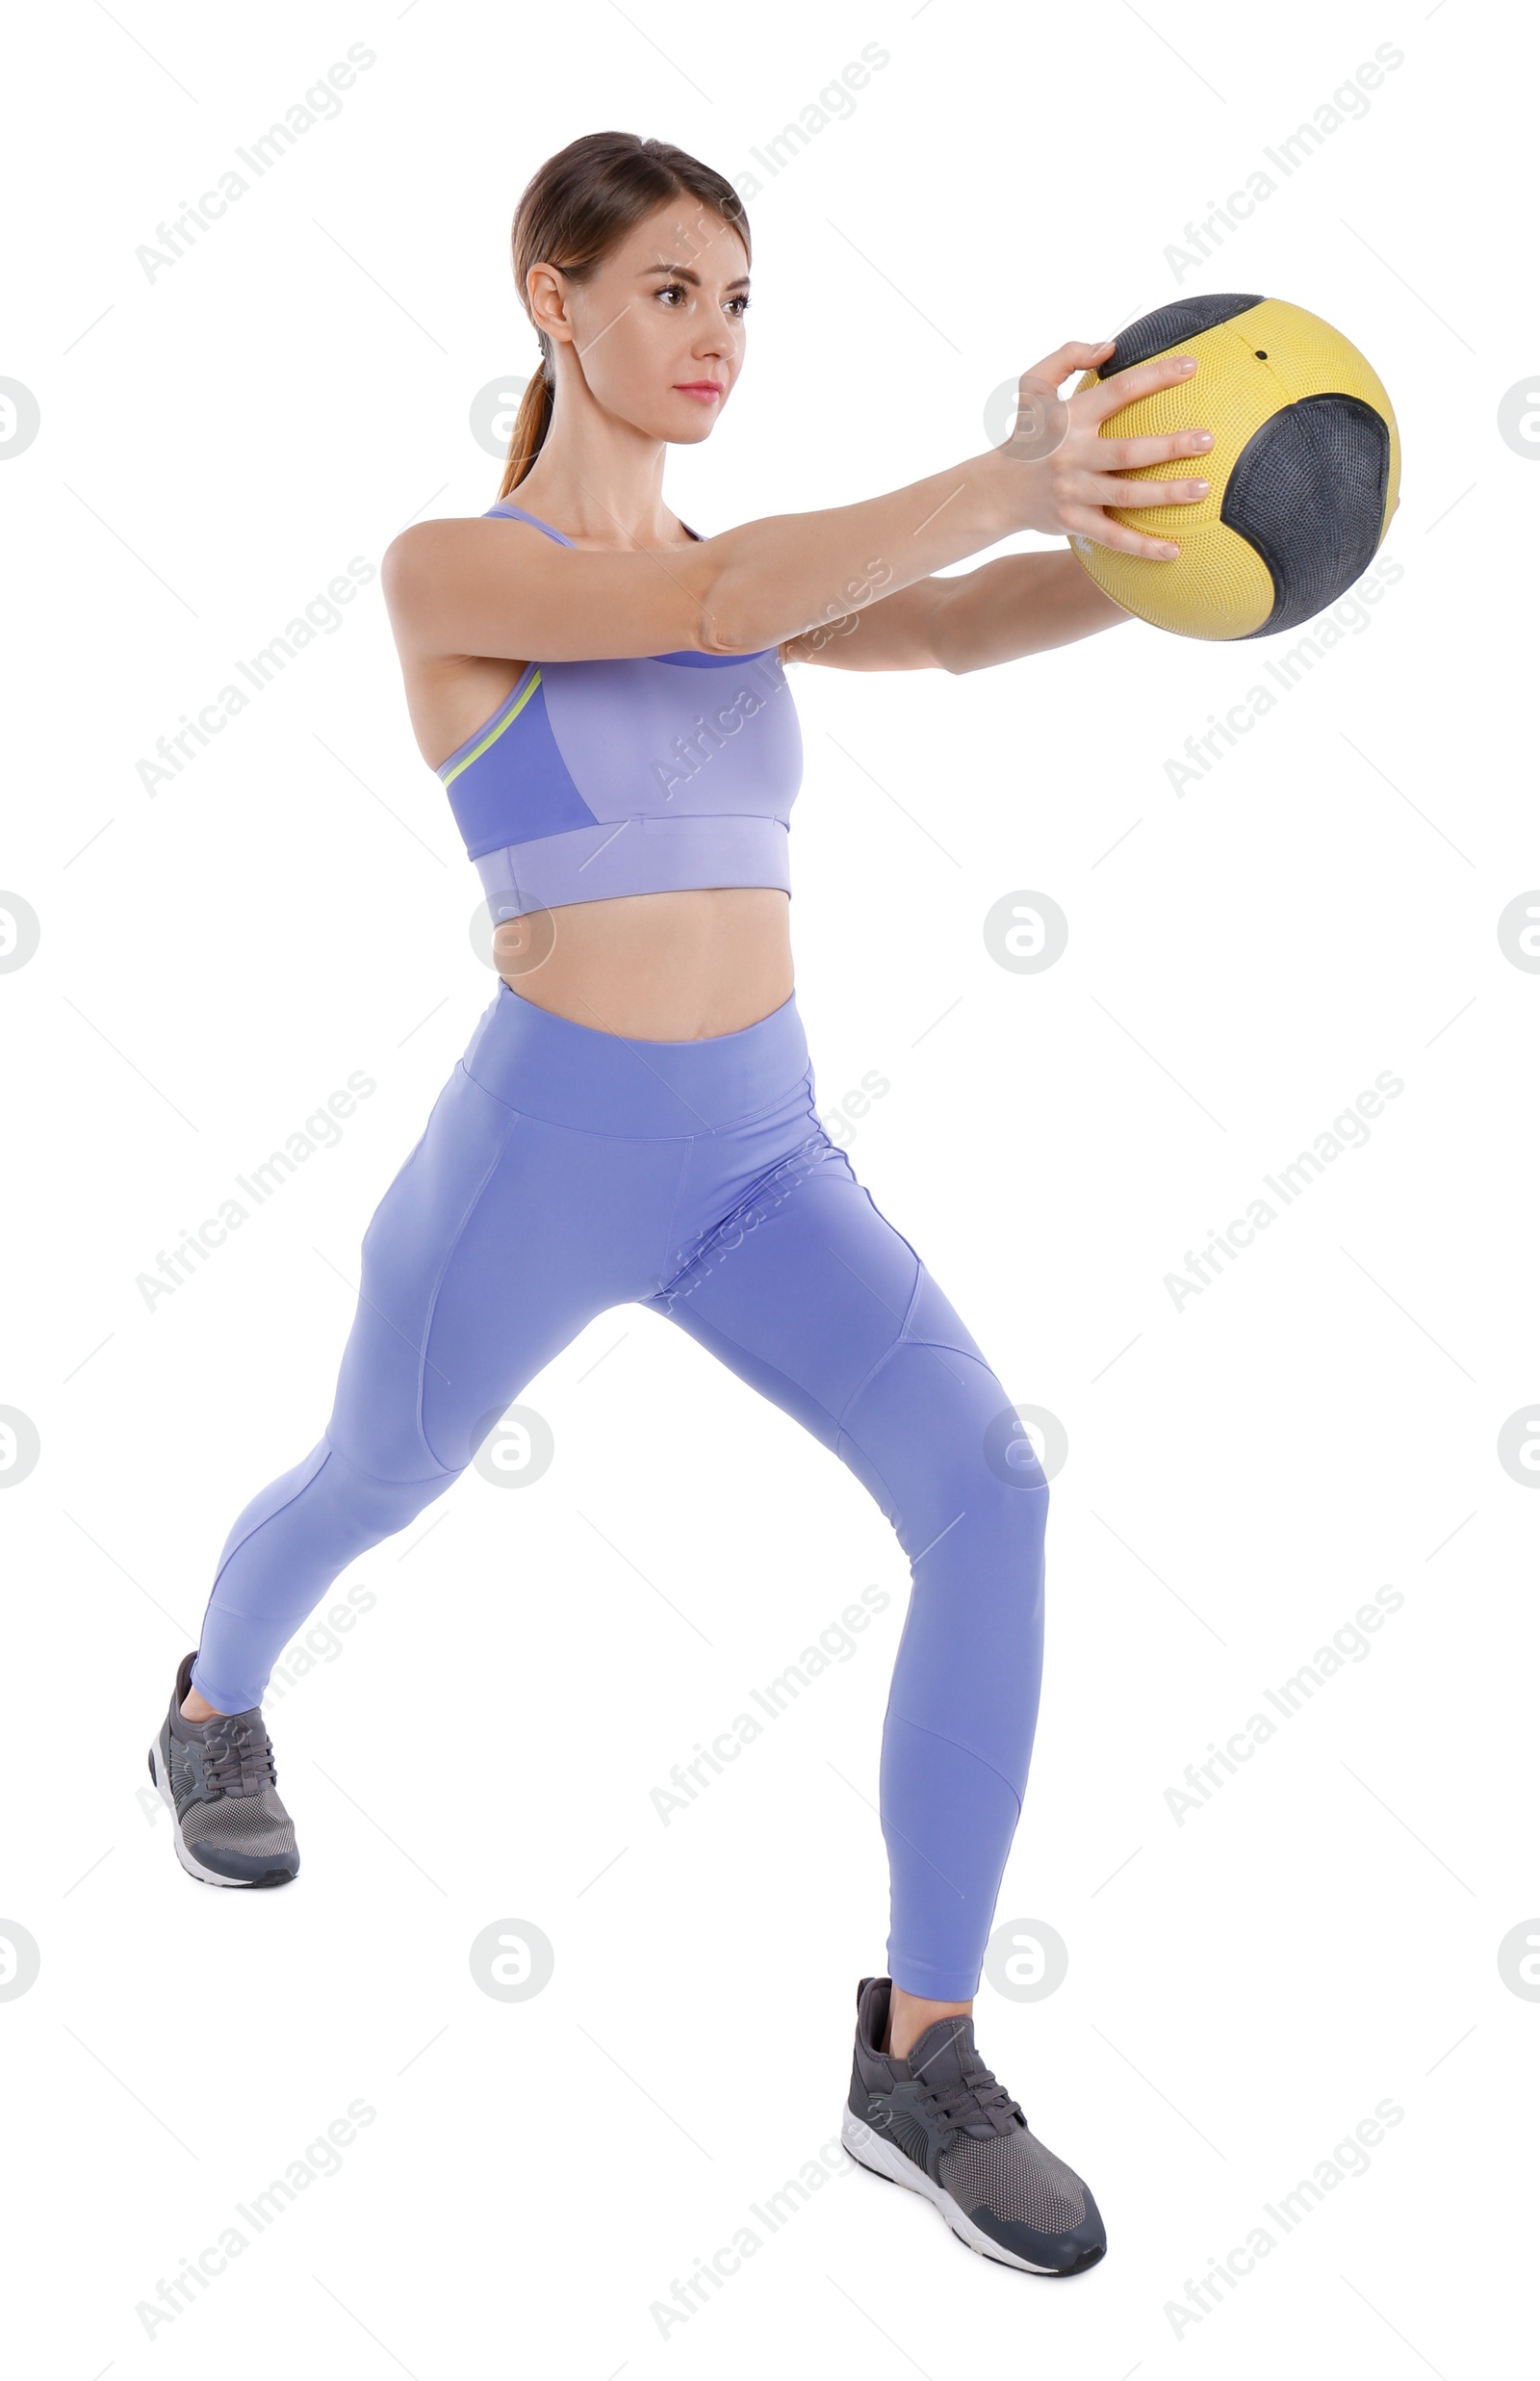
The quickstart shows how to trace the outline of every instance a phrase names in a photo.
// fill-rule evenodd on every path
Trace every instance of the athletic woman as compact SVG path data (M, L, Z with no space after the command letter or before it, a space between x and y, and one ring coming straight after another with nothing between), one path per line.
M1108 519L1103 507L1197 498L1202 480L1122 480L1117 472L1200 453L1207 433L1103 441L1098 425L1131 399L1182 378L1170 357L1107 379L1058 406L1059 384L1113 349L1070 343L1026 373L1014 440L884 496L699 535L664 507L665 450L707 439L743 369L751 252L744 209L730 182L671 144L607 132L576 140L533 176L512 226L516 283L543 354L517 416L500 498L484 516L415 523L386 550L381 576L417 743L442 782L489 901L500 987L363 1237L360 1297L322 1440L241 1512L222 1550L195 1652L185 1655L151 1759L185 1870L211 1884L267 1886L293 1878L299 1861L259 1705L275 1658L343 1569L452 1485L512 1400L599 1313L629 1301L662 1313L830 1447L878 1502L911 1563L911 1591L884 1724L879 1787L891 1893L886 1976L861 1978L844 2141L859 2161L929 2196L971 2248L1023 2271L1067 2274L1102 2257L1106 2233L1088 2187L1040 2143L974 2047L971 2007L1028 1772L1040 1693L1046 1483L1000 1380L913 1248L883 1215L816 1120L814 1076L793 992L786 835L803 757L785 662L963 673L1069 642L1126 618L1066 551L1007 556L961 577L936 573L1029 528L1160 557L1177 549ZM1031 445L1027 418L1065 433Z

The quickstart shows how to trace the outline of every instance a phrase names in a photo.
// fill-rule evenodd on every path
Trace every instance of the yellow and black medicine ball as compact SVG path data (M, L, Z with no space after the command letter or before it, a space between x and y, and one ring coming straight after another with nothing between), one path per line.
M1385 388L1359 350L1322 318L1281 299L1231 293L1180 299L1147 314L1119 334L1114 354L1078 383L1077 392L1134 365L1174 352L1193 355L1196 369L1181 381L1133 402L1102 423L1100 436L1119 439L1206 427L1215 439L1206 454L1137 469L1131 479L1207 478L1211 492L1198 503L1107 509L1112 519L1180 545L1179 558L1160 559L1118 552L1075 533L1070 546L1093 581L1118 604L1152 625L1196 639L1245 639L1294 630L1334 603L1369 565L1384 535L1399 495L1399 449L1396 420Z

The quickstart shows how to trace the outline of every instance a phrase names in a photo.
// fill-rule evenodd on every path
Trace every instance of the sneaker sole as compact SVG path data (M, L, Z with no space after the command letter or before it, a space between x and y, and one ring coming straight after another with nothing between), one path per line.
M1015 2269L1065 2279L1059 2268L1038 2265L1014 2255L978 2228L946 2190L896 2146L858 2117L846 2102L842 2114L841 2138L844 2148L858 2163L886 2180L919 2193L937 2209L955 2236L977 2254Z
M186 1872L198 1880L217 1886L244 1889L269 1889L293 1881L292 1873L277 1868L260 1878L242 1878L223 1876L209 1870L196 1860L185 1844L173 1795L161 1760L159 1740L151 1747L148 1758L150 1774L171 1816L174 1847L178 1860Z

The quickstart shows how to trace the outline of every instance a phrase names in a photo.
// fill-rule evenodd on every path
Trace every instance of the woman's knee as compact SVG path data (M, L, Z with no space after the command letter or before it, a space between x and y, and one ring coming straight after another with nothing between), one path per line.
M1048 1497L1047 1482L1034 1441L999 1380L979 1353L967 1350L900 1336L841 1416L841 1453L854 1468L879 1475L895 1493L907 1489L930 1499L953 1497L998 1507L1023 1526L1041 1528Z
M409 1525L454 1475L389 1481L362 1469L324 1436L300 1462L263 1488L237 1516L220 1553L213 1599L253 1609L308 1611L326 1584L358 1556Z
M328 1457L324 1478L324 1499L330 1509L370 1532L370 1544L405 1527L450 1487L459 1474L444 1468L426 1475L417 1470L408 1475L377 1473L352 1457L328 1433Z

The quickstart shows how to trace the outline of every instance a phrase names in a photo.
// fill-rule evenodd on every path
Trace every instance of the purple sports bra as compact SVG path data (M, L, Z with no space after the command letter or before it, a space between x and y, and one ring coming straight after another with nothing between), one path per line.
M789 892L788 817L803 776L802 739L793 698L775 646L736 658L684 651L635 659L531 661L498 709L437 769L496 922L538 908L649 892L737 885L771 886ZM564 546L575 543L515 505L501 501L485 515L523 518Z

